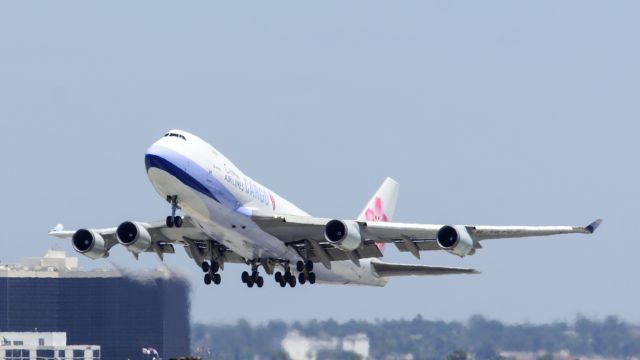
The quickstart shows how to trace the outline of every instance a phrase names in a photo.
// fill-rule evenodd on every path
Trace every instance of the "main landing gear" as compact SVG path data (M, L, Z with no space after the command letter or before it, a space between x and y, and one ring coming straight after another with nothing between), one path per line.
M242 282L246 284L248 288L252 288L255 284L258 288L262 288L264 284L264 279L263 277L259 275L258 269L258 265L254 263L253 265L252 263L252 270L250 275L249 272L245 271L242 273L241 278Z
M172 195L174 196L167 196L167 201L171 203L171 215L166 217L166 226L169 228L175 227L178 228L182 227L183 222L183 218L180 216L176 216L176 212L178 208L177 201L177 195Z
M215 261L211 261L211 263L204 261L201 266L204 273L205 271L204 280L205 284L209 286L212 282L216 285L219 285L221 282L221 276L218 272L220 268L219 264Z
M291 272L290 268L288 264L285 266L285 270L284 274L279 271L275 273L275 279L278 284L282 287L286 287L288 285L292 288L294 288L298 282L302 285L308 282L313 285L316 281L316 276L313 270L313 262L309 261L304 262L299 260L296 264L296 269L299 274L297 278Z
M305 282L309 282L311 284L315 284L316 280L316 276L313 270L313 262L308 260L304 262L302 261L297 261L296 266L296 270L299 272L298 279L301 285L305 284Z
M262 288L264 284L264 279L259 273L258 269L261 264L265 267L267 273L271 274L273 270L273 263L275 262L284 268L284 273L280 271L276 271L274 274L275 281L283 288L287 286L294 288L298 283L301 285L306 283L315 284L316 280L316 275L313 271L313 262L309 261L297 261L295 270L298 274L297 276L292 273L289 261L283 260L271 260L268 262L262 262L258 259L248 262L251 266L251 272L245 271L242 273L241 278L242 282L250 288L257 286L258 288Z

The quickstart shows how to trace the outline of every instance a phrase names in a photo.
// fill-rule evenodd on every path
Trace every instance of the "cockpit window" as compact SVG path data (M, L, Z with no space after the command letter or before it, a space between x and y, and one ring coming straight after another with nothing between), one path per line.
M174 133L168 133L163 136L165 137L176 137L181 138L181 139L186 141L186 140L185 136L184 136L180 134Z

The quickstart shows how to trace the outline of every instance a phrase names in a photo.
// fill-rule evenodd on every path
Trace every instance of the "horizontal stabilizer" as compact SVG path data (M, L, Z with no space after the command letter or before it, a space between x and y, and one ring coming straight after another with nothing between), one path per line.
M418 276L433 275L469 274L479 274L478 270L467 268L463 268L443 267L423 265L403 264L396 264L380 262L376 261L377 262L372 262L372 266L377 274L382 277L403 276L409 276L414 275Z

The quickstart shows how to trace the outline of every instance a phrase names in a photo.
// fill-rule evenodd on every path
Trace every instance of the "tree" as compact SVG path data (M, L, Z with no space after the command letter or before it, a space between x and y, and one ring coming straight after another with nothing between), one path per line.
M446 359L449 360L469 360L468 355L466 351L459 349L448 355Z

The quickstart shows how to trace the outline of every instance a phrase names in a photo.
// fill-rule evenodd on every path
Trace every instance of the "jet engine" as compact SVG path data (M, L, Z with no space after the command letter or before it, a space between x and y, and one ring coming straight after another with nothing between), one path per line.
M145 227L141 224L136 222L126 221L119 225L116 231L116 235L119 243L125 246L130 251L136 255L149 249L151 245L151 236Z
M327 241L328 241L335 247L344 251L352 251L360 247L362 243L362 237L359 229L359 225L354 221L330 220L325 226L324 234Z
M472 255L475 251L474 246L474 242L465 226L456 225L456 226L445 225L441 227L436 236L437 242L440 247L453 254L463 257L467 255Z
M72 237L73 248L78 252L92 259L96 259L105 257L106 258L109 254L106 248L104 239L99 233L94 230L88 229L80 229L76 231Z

